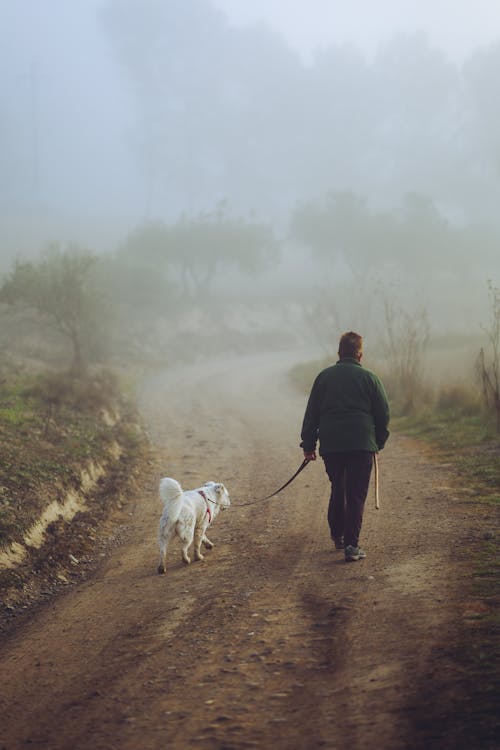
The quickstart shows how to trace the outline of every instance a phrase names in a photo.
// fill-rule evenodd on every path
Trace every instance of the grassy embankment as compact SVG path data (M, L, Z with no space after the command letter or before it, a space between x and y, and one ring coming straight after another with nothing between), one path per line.
M0 384L0 552L24 543L26 534L40 518L45 509L54 501L63 504L68 496L84 496L83 506L90 511L93 525L105 517L132 475L142 438L133 407L121 393L117 383L109 374L102 373L75 380L64 374L6 376ZM22 586L26 581L27 570L42 562L31 559L30 564L0 571L0 586ZM52 556L62 537L68 534L68 526L57 517L47 530ZM81 531L79 549L85 546L84 538L90 529L87 524Z

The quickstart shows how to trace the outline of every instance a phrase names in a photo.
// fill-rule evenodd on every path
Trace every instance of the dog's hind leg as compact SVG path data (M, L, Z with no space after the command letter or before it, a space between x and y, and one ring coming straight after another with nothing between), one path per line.
M166 553L161 550L160 554L160 558L158 566L158 574L164 574L166 571Z
M160 530L159 538L160 556L158 568L158 573L162 574L166 572L166 556L169 543L173 535L174 529L164 528Z
M159 539L160 547L160 560L158 564L158 573L160 574L165 573L166 569L167 554L168 544L170 540L170 536L165 535L167 534L162 534Z

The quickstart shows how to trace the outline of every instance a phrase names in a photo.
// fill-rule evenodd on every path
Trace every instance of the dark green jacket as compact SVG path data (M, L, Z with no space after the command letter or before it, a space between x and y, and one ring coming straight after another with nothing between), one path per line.
M371 371L363 367L356 359L343 358L334 365L323 370L317 377L312 388L304 417L301 435L302 440L301 445L305 451L313 451L319 437L320 445L320 456L330 452L360 450L375 452L382 449L388 437L389 407L384 387L378 377Z

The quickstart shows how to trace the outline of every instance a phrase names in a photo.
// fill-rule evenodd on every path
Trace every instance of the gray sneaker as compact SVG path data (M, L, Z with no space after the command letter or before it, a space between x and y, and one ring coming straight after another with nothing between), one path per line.
M366 554L362 548L360 547L347 546L345 549L345 562L358 561L366 557Z

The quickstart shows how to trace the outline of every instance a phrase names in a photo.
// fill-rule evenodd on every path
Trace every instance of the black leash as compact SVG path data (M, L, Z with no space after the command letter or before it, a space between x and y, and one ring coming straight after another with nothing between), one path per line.
M305 458L301 465L289 480L282 485L279 489L267 496L256 500L244 503L240 503L236 504L231 503L231 507L244 507L256 504L267 500L273 497L278 494L290 484L307 465L310 461L310 459ZM218 503L205 496L205 498L207 501L215 505Z
M298 469L289 480L285 483L277 490L271 494L265 497L256 500L240 504L234 506L236 507L242 507L251 505L262 502L271 498L278 494L290 484L307 465L311 460L306 458L302 463Z

